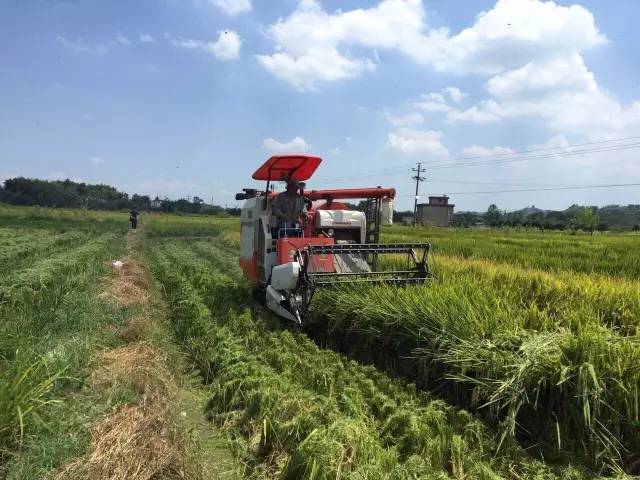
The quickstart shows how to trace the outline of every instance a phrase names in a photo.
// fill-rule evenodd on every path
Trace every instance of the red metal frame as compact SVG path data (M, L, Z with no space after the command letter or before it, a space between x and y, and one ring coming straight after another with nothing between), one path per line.
M254 253L251 259L247 259L240 257L239 262L245 276L252 280L258 280L257 253Z
M378 188L365 188L343 189L336 189L316 190L304 191L304 196L308 197L312 200L321 200L352 199L378 198L383 199L395 199L396 190L392 188Z
M303 194L307 197L314 201L319 200L333 200L377 198L384 199L394 199L396 192L394 188L383 188L375 187L373 188L341 189L309 190L305 190ZM269 192L269 197L276 197L280 192Z
M281 238L277 240L278 265L282 265L293 261L295 253L306 246L311 245L317 246L322 245L334 245L334 239L325 237L312 237L308 238ZM317 257L312 265L309 266L311 272L323 272L328 273L335 272L334 263L334 255L330 254L324 254Z

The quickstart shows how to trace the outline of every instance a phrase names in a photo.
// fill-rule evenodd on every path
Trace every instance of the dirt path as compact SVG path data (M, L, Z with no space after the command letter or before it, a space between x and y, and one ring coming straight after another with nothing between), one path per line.
M222 436L205 418L201 409L206 400L188 375L177 351L170 340L170 333L165 325L166 311L152 278L142 263L140 252L141 231L130 233L127 239L127 256L111 263L112 271L105 279L101 296L128 313L125 323L109 327L124 345L95 353L87 370L86 388L103 390L131 397L117 408L92 425L90 451L84 456L70 462L50 476L53 480L74 479L129 479L133 480L168 479L230 479L239 478L237 466Z

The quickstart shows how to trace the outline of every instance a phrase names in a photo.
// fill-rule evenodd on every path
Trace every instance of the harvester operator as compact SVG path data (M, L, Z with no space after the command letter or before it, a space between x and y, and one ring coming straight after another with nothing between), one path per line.
M300 188L300 183L294 179L288 179L285 191L277 195L272 206L272 211L277 223L273 237L277 238L281 236L297 237L302 236L302 232L300 222L301 218L306 224L307 216L307 211L303 195L299 192Z

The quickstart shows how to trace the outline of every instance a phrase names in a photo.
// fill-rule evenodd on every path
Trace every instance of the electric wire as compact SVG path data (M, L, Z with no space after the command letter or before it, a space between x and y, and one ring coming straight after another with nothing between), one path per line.
M484 194L507 193L533 192L546 191L576 190L583 189L608 188L633 187L640 186L640 183L618 183L614 184L599 184L591 185L569 186L542 188L519 189L484 191L474 191L452 192L446 194L448 195L467 195ZM396 195L400 197L413 197L413 195Z
M636 142L619 145L611 143L640 139L639 136L591 142L553 147L545 147L527 150L494 154L460 157L451 160L424 162L430 169L437 169L476 166L489 166L529 160L568 156L634 149L640 148L640 142ZM409 166L400 166L375 171L362 175L345 176L329 179L318 179L318 183L340 183L351 180L384 175L388 175L405 170ZM597 147L586 148L578 150L567 150L574 148L597 145ZM547 153L536 153L543 151Z

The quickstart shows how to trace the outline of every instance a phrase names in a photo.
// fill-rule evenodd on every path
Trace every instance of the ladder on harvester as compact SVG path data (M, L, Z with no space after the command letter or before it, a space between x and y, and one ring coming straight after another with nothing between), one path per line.
M378 198L370 198L366 200L365 208L366 222L366 229L365 244L379 244L381 216L381 200ZM373 271L377 271L378 252L374 252L370 253L365 253L365 259Z

